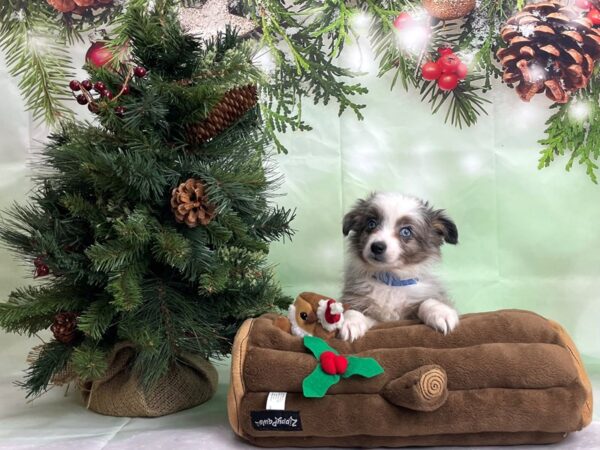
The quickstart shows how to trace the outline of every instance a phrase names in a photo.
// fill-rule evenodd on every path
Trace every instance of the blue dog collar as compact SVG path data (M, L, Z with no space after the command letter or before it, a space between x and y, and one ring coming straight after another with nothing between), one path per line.
M386 272L380 272L373 275L373 278L389 286L396 287L401 287L413 285L417 284L419 280L418 278L413 278L403 279L398 277L392 273Z

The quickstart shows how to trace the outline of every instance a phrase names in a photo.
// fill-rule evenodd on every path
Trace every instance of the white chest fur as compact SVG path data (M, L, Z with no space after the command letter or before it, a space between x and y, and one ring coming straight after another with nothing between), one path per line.
M378 321L385 322L392 320L402 320L414 315L418 304L425 300L436 296L437 290L436 283L432 283L428 280L419 280L417 284L404 286L390 286L379 281L375 280L365 280L370 292L368 298L360 306L364 313L369 316Z

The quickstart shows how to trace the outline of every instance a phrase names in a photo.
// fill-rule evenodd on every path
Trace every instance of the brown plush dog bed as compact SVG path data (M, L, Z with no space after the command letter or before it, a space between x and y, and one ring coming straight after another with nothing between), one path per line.
M445 336L419 323L406 321L383 324L372 329L361 339L353 343L332 339L327 343L341 354L373 358L384 368L384 373L369 379L358 377L347 378L332 386L323 398L305 398L302 393L302 381L317 367L318 361L305 347L301 338L290 335L273 324L278 316L269 315L247 320L240 329L234 343L228 409L230 423L235 433L253 444L266 447L299 446L389 447L443 445L494 445L554 443L589 424L592 416L592 395L590 383L573 342L560 325L529 311L506 310L495 312L464 315L455 332ZM294 422L280 422L287 426L269 427L279 412L266 410L268 392L286 392L285 406L280 415Z

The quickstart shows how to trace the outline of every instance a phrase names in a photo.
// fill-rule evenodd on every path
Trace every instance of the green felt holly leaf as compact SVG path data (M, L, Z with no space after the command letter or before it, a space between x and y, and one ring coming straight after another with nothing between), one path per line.
M313 371L313 372L304 379L302 384L303 390L303 395L308 398L322 398L330 387L339 382L341 376L337 375L331 375L323 372L319 364Z
M330 351L337 355L339 353L327 344L324 340L313 336L304 336L304 341L303 339L304 344L313 354L318 360L322 353L326 351Z
M338 355L340 354L321 339L313 336L305 336L303 340L304 344L312 353L319 362L317 366L303 381L302 385L303 391L303 395L308 398L322 398L327 392L329 388L339 382L341 378L347 378L354 375L359 375L366 378L371 378L381 374L385 371L374 358L364 358L355 356L341 357L346 358L348 365L346 369L343 373L331 374L324 372L321 366L320 358L323 353L328 351ZM344 368L336 370L344 370Z
M370 378L381 374L385 371L376 360L372 358L364 358L352 356L347 357L348 362L348 366L346 370L342 375L343 378L347 378L351 376L356 375L362 376L366 378Z

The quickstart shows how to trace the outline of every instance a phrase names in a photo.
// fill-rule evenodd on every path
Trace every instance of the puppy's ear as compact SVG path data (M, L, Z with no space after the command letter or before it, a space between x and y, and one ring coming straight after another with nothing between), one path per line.
M343 223L343 235L346 236L348 235L350 231L354 228L357 223L358 219L358 213L354 210L348 213L344 216Z
M366 202L365 200L358 200L353 209L344 216L343 223L343 235L347 236L351 230L356 230L357 225L358 226L363 213Z
M454 245L458 243L458 231L455 223L445 214L443 210L438 210L433 212L432 225L435 231L442 236L447 243Z

